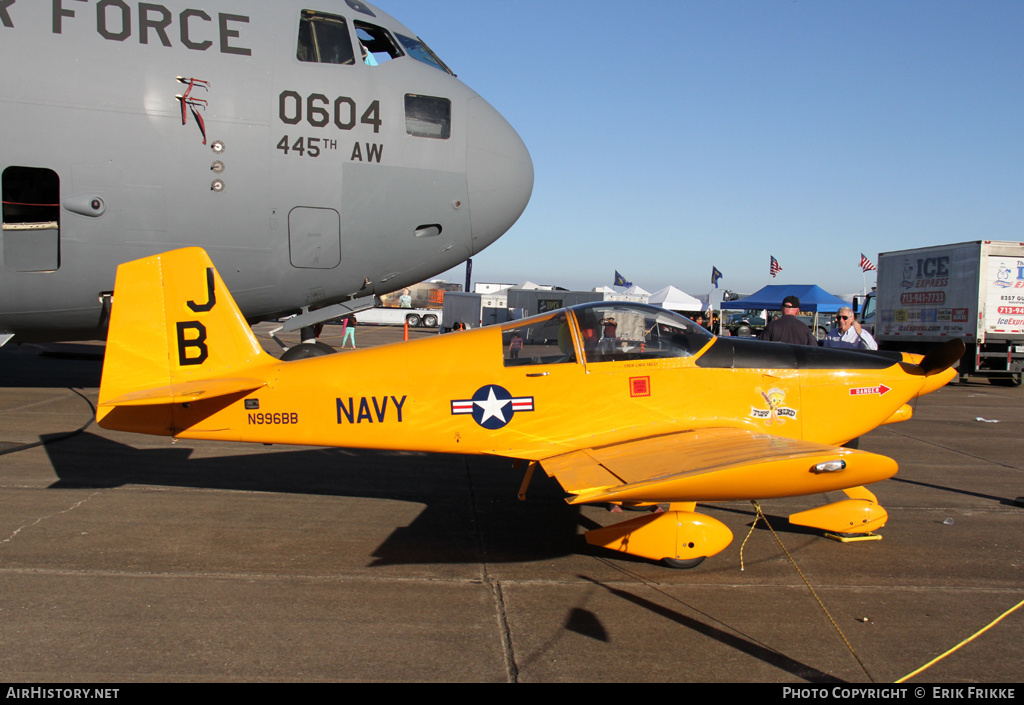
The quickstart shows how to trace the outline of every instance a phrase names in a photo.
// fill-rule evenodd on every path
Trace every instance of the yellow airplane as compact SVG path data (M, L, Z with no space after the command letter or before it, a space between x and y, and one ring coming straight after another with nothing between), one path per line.
M963 353L963 343L955 340L927 355L823 349L714 336L679 314L653 306L616 302L587 303L510 323L337 355L283 362L264 352L204 250L188 247L119 266L97 415L101 427L177 438L491 455L529 461L521 496L537 463L570 494L570 503L609 503L627 506L669 504L669 511L644 513L628 521L586 533L588 543L680 567L690 567L728 547L733 535L723 523L696 511L696 503L773 498L844 491L848 498L791 516L790 522L841 534L868 535L884 524L888 515L864 485L891 477L898 468L891 458L840 446L880 425L909 419L908 401L944 386L955 374L950 367Z

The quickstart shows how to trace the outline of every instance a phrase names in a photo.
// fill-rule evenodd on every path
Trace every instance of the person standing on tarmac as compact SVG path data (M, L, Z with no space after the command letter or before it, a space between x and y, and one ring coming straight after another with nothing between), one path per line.
M788 296L783 299L782 310L782 316L769 322L762 333L761 340L776 342L782 342L801 345L817 346L818 344L809 327L796 317L800 312L800 302L797 296Z
M355 327L357 322L355 316L349 315L344 317L343 322L343 340L341 348L344 349L346 344L351 340L352 349L356 349L355 340Z

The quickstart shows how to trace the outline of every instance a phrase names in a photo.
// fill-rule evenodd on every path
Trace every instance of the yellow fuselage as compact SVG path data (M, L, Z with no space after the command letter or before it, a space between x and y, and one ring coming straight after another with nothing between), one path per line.
M185 438L451 453L492 454L532 460L578 449L689 429L727 426L826 444L842 444L892 419L906 402L921 392L925 377L907 371L910 366L899 362L883 369L727 369L698 367L700 357L590 363L574 362L524 367L504 367L501 328L493 327L294 362L273 361L247 371L247 375L265 379L266 386L250 394L173 405L169 414L164 406L119 408L106 424L123 430ZM477 424L470 413L453 414L453 402L466 401L487 385L499 385L516 398L532 400L528 410L502 412L510 418L504 427L492 431Z
M686 318L654 306L609 302L586 304L496 326L372 349L285 362L263 352L205 252L193 247L119 266L97 415L100 425L110 429L195 439L503 456L536 461L579 503L670 504L669 512L587 533L590 543L651 558L690 562L721 551L733 537L722 523L694 512L695 502L755 499L845 491L848 499L790 517L794 523L847 533L868 533L884 524L887 515L864 485L893 476L897 464L888 457L837 446L882 424L908 419L910 399L938 388L955 374L949 368L964 346L921 358L893 353L867 353L715 337Z

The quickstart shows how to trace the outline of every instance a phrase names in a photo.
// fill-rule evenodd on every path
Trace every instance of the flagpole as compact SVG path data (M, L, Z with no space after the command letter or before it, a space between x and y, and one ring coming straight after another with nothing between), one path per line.
M709 290L708 303L709 304L708 308L709 324L713 323L713 312L714 310L712 300L713 291L719 289L718 282L722 276L715 266L712 267L712 281L713 289ZM721 335L723 323L722 318L722 312L721 305L719 305L719 329L716 335Z
M866 272L870 270L877 271L877 269L871 261L866 258L862 251L860 264L862 271L862 295L866 296L867 292L866 277Z
M713 311L712 296L714 289L713 287L709 292L708 299L708 320L709 330L714 333L713 327L711 327L713 322Z

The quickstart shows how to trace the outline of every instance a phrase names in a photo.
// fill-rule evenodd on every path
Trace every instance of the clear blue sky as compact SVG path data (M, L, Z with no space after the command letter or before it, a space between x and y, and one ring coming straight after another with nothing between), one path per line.
M671 284L697 296L709 292L712 265L724 274L720 287L748 293L768 284L818 284L840 296L862 289L861 251L875 262L880 251L980 239L1024 240L1024 3L1020 0L634 0L375 0L377 5L411 28L470 86L504 114L529 147L537 174L532 200L522 218L502 239L474 258L474 281L531 281L584 289L611 284L614 270L651 292ZM767 272L773 254L784 269L775 280ZM447 274L451 281L463 281L464 268Z

